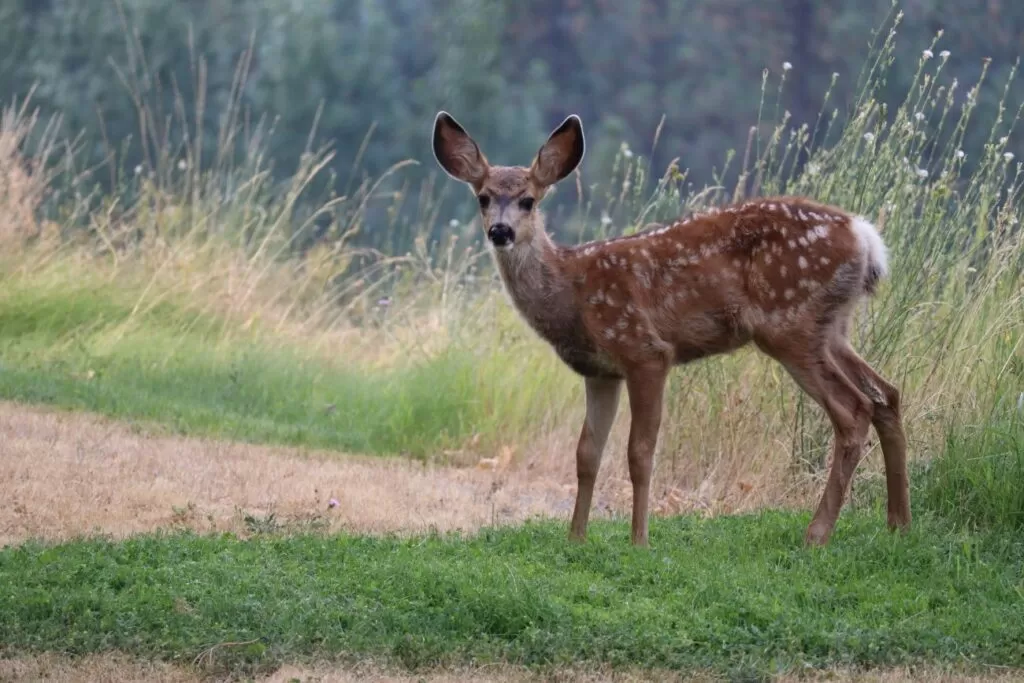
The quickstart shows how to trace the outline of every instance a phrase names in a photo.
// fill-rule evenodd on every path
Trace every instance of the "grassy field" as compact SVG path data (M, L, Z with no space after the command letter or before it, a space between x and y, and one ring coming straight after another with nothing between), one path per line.
M625 525L600 522L586 547L567 545L562 526L548 523L485 533L471 539L437 537L408 540L339 536L258 537L244 542L230 536L156 535L114 544L90 539L53 547L31 543L0 553L0 607L5 615L0 636L8 649L82 654L113 649L144 657L189 662L217 643L240 643L211 653L218 668L236 671L334 657L366 657L410 668L493 662L539 667L594 662L626 667L708 670L731 676L768 675L810 667L876 667L918 663L968 666L1024 667L1024 547L1018 533L965 533L946 523L926 516L907 539L882 533L883 515L863 512L845 517L834 544L825 551L806 552L800 542L806 515L768 513L703 520L688 517L654 522L651 552L627 549Z
M587 546L567 545L564 522L542 521L465 536L384 537L313 533L253 516L247 537L148 530L135 538L53 540L21 536L0 551L0 655L120 653L199 666L204 673L252 674L286 662L372 659L405 668L510 664L545 669L584 663L655 670L707 671L738 679L834 668L917 664L1024 669L1024 236L1021 228L1023 169L1004 149L1018 119L1005 106L996 121L973 120L973 96L963 98L942 72L945 58L923 54L913 88L895 108L877 101L895 35L882 33L850 120L833 128L828 97L816 126L760 121L733 186L694 189L676 166L657 176L639 156L623 148L614 176L591 185L559 235L564 239L632 231L642 224L758 193L806 194L868 216L879 224L891 252L892 276L858 317L854 340L867 359L901 388L910 447L915 527L907 538L886 533L875 444L829 548L810 551L799 546L810 506L806 491L819 489L830 446L828 424L779 368L749 350L688 366L671 377L655 476L663 488L690 494L705 511L752 489L764 511L730 517L691 515L655 518L650 552L628 549L624 522L598 521ZM556 443L567 468L582 409L580 383L512 313L481 247L479 227L438 215L427 187L409 253L390 256L355 246L352 237L405 201L401 186L378 179L320 205L305 196L330 159L314 153L282 187L272 185L256 154L232 168L194 169L187 150L159 150L160 169L126 175L112 193L89 192L90 179L28 109L11 107L0 121L0 399L96 413L174 435L417 458L451 465L514 452L509 468L528 478L551 473L535 456ZM992 131L985 148L962 150L964 130L982 124ZM88 462L89 446L78 444L60 467ZM430 245L421 236L444 224L452 240ZM11 490L43 499L44 480ZM116 480L129 466L120 460L103 474ZM622 425L611 440L620 472ZM308 240L316 222L328 223L321 241ZM158 465L149 463L136 477L158 479ZM962 169L967 154L979 161L969 174ZM285 477L288 467L260 471Z

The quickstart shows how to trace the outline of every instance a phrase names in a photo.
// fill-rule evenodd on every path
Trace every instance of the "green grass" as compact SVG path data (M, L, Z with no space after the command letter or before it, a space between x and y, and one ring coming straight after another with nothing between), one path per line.
M653 521L651 551L630 549L624 523L597 523L586 546L567 544L562 524L532 524L514 530L489 530L474 538L434 537L408 540L307 535L240 540L231 536L156 535L118 543L86 539L57 546L30 544L0 551L0 637L8 654L57 650L75 655L115 649L145 657L187 662L217 643L249 643L216 651L217 666L237 672L315 658L371 657L410 668L459 663L507 662L536 667L582 662L750 675L813 667L911 664L1024 666L1024 540L1017 534L962 535L946 524L927 517L905 538L887 533L880 513L846 515L830 547L810 550L800 547L806 514L769 513L708 520L689 517Z
M1019 411L1015 417L1003 420L998 419L979 427L951 430L942 456L926 463L916 473L924 505L948 518L956 519L969 528L990 528L998 526L1024 531L1024 411Z
M115 295L115 288L85 286L75 289L31 289L9 282L0 296L0 398L98 412L112 417L163 424L181 433L344 450L362 453L406 453L416 456L430 455L467 439L473 426L485 421L473 393L471 367L453 354L441 354L425 361L371 373L345 360L343 349L335 361L302 352L301 345L269 344L236 331L225 336L224 321L191 314L167 302L133 317L131 304Z

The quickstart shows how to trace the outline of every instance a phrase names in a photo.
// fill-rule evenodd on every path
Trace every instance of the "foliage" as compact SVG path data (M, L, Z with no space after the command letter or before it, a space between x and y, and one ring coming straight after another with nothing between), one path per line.
M217 128L213 167L203 169L195 146L151 145L157 171L132 175L111 194L81 191L79 155L58 145L53 129L12 107L0 128L0 177L5 177L3 305L32 318L30 301L48 301L70 327L52 335L14 334L0 354L10 368L4 395L171 423L184 431L425 454L473 439L483 448L534 443L578 420L580 383L514 315L500 291L475 221L447 220L431 184L417 201L398 168L324 199L316 190L336 156L311 144L295 174L275 182L270 171L267 133L229 120ZM914 456L937 455L950 427L979 421L1019 393L1024 315L1024 231L1020 230L1022 176L1009 148L1018 113L1011 105L1013 74L1007 75L994 122L979 119L980 93L993 86L991 76L953 87L951 58L938 51L915 55L907 91L890 108L884 99L893 74L908 69L897 57L895 28L882 32L867 61L855 110L849 119L831 118L829 90L819 120L805 127L784 116L750 140L750 152L728 162L738 182L696 192L679 168L658 176L647 158L622 145L614 152L608 177L587 190L569 210L552 212L550 223L566 241L631 231L651 220L670 220L685 212L760 192L799 192L848 208L877 222L891 251L891 277L858 317L853 341L867 359L900 387ZM686 486L751 470L782 480L791 464L813 473L826 465L830 432L826 420L778 367L749 350L689 366L671 376L660 460ZM121 307L109 322L75 312L81 301L60 293L87 285ZM366 229L399 236L392 255L355 245L353 235ZM359 425L356 401L335 400L347 392L378 407L367 412L381 424ZM105 362L105 381L82 383L67 371L86 372ZM786 90L766 83L759 97L768 104ZM195 393L200 390L227 402L218 409ZM210 384L168 381L196 375ZM338 407L334 416L316 414L330 403ZM412 382L406 395L395 388L398 380ZM430 239L441 230L451 233L444 243ZM245 149L244 158L233 160L230 148Z
M109 191L138 167L159 172L161 150L170 150L172 165L187 148L194 163L213 166L226 150L243 156L246 150L226 144L236 127L268 130L266 164L279 179L290 175L309 146L310 135L332 142L338 154L321 183L336 193L409 157L424 164L408 174L416 189L427 174L436 174L428 146L429 123L438 108L452 110L497 159L525 164L550 129L570 111L582 114L591 141L583 186L608 175L621 141L644 154L658 173L677 157L696 188L714 182L725 152L742 147L750 126L764 109L770 122L787 110L796 124L813 122L834 73L833 103L844 116L860 90L858 78L874 30L890 10L889 0L821 4L803 0L780 0L752 8L739 0L538 1L410 0L382 3L367 0L226 0L165 3L154 0L48 1L14 0L0 9L0 91L21 99L34 87L33 101L44 115L61 114L65 133L81 137L81 169L95 169L89 182L102 182ZM915 58L941 28L945 33L935 50L951 49L947 73L963 82L975 81L984 59L992 58L991 75L1002 82L1019 48L1024 9L1011 2L930 0L906 3L904 28L879 98L891 106L908 91ZM788 83L780 98L764 102L756 86L765 68ZM367 244L411 249L411 234L396 238L380 230L360 235ZM977 93L979 116L990 120L1000 96L999 87L986 84ZM462 217L465 208L445 199L446 211ZM969 135L970 148L982 141Z

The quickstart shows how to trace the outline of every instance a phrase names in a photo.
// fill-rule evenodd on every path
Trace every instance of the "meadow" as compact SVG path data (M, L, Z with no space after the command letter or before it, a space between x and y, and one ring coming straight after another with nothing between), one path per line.
M155 525L141 534L100 529L71 538L6 533L0 561L0 654L9 661L53 652L73 657L111 651L187 667L206 676L261 676L287 663L376 661L403 671L504 664L554 676L563 666L590 665L653 673L699 673L736 679L914 665L978 673L1024 670L1024 235L1021 225L1022 166L1004 149L1021 115L1007 96L993 122L973 117L978 82L967 87L944 77L941 45L926 46L906 100L888 107L874 96L892 61L894 31L880 34L849 116L840 118L826 92L818 122L794 126L772 103L787 73L764 76L764 113L740 154L729 154L720 185L695 189L677 163L660 173L624 145L612 178L558 189L577 197L557 236L568 241L634 231L649 222L758 194L799 193L869 216L878 223L891 253L891 277L858 316L854 346L902 391L910 455L915 526L907 537L885 532L880 456L872 440L830 547L805 550L799 541L826 472L831 428L781 369L749 349L677 370L671 378L656 467L651 551L630 550L621 494L584 547L565 543L566 514L519 525L472 525L446 533L367 534L252 515L228 531ZM316 203L309 196L334 156L313 149L288 181L275 185L262 163L259 133L243 141L243 158L204 163L187 143L199 135L180 112L181 146L153 144L152 167L125 170L112 193L90 190L90 175L28 102L9 105L0 121L0 399L36 410L81 411L133 427L143 438L230 441L336 459L359 455L415 461L435 470L485 469L571 484L572 447L582 414L582 385L512 313L484 251L478 225L439 215L435 198L452 187L427 186L412 225L387 222L408 199L400 164L385 177L352 183L345 194ZM610 492L624 482L624 406L605 458L602 486ZM413 250L392 255L358 246L361 231L411 231ZM991 132L982 148L963 149L965 132L981 125ZM443 224L451 238L434 244L421 237ZM29 498L47 482L11 487ZM228 116L220 139L238 141Z

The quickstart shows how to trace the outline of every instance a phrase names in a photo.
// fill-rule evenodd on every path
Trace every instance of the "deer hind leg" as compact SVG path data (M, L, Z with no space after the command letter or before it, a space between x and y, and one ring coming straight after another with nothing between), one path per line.
M833 531L855 470L861 459L864 445L873 417L874 404L850 379L834 357L827 338L801 340L800 344L790 340L788 344L764 349L782 364L802 389L824 409L830 419L834 432L833 461L823 494L805 536L806 544L824 545Z
M833 352L840 365L849 378L861 388L875 406L872 422L880 441L884 461L887 492L887 521L890 529L906 530L910 527L911 519L909 496L909 482L906 459L906 439L901 418L900 395L896 387L881 376L853 350L846 338L842 336L834 341Z
M650 484L653 468L653 459L662 417L663 395L668 369L661 367L646 367L629 372L626 381L631 413L631 421L627 451L629 471L633 492L631 539L633 546L648 546L648 521Z
M570 538L581 541L585 539L595 484L605 446L618 406L622 382L618 379L596 378L587 378L585 382L586 404L586 415L580 434L576 452L578 487L570 529Z

